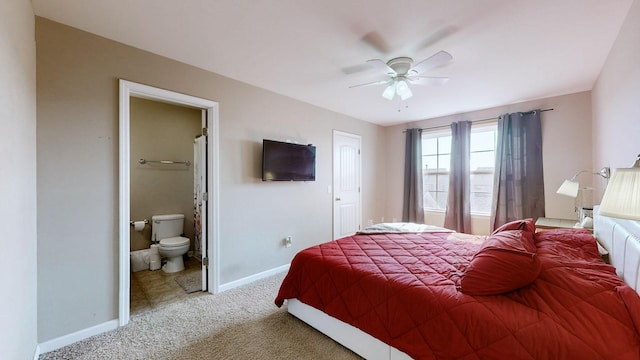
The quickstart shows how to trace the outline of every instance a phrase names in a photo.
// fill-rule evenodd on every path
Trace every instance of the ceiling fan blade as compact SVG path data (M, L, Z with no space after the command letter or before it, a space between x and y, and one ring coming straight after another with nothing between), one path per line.
M372 82L361 84L351 86L348 88L362 87L367 86L371 86L378 85L387 84L393 81L392 79L387 79L389 80L384 80Z
M411 84L422 85L441 85L445 83L450 79L446 77L437 77L417 76L406 77L411 83Z
M413 54L420 50L424 49L438 42L456 32L458 28L454 26L446 26L441 28L434 32L430 35L417 44L412 50Z
M356 73L362 72L367 70L371 70L371 66L365 63L366 64L361 64L349 66L345 67L341 69L342 73L349 75Z
M376 68L382 71L386 74L390 76L395 76L397 75L396 71L387 65L387 63L379 59L371 59L373 60L368 60L367 63Z
M409 70L408 73L410 75L416 75L421 73L429 69L434 68L443 64L453 59L452 55L445 51L440 51L432 56L418 63Z
M382 54L387 54L391 51L388 44L377 31L373 31L364 35L361 40L375 49Z

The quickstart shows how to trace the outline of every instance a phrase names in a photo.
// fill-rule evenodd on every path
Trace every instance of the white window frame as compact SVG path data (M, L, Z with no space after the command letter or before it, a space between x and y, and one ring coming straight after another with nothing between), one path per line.
M473 134L476 133L487 131L487 129L492 129L494 133L494 143L496 145L497 135L497 120L485 121L472 124L471 135L473 140ZM439 128L432 130L423 130L422 136L422 140L436 138L441 138L451 136L451 132L450 128ZM450 149L447 149L446 152L439 148L437 154L422 154L423 162L422 168L423 170L423 174L426 175L426 167L424 162L425 156L431 156L450 155ZM431 212L440 212L444 213L446 210L446 203L441 207L436 208L428 207L426 201L424 205L424 210ZM494 166L493 171L481 170L471 170L471 175L491 174L492 180L495 169ZM436 188L435 193L442 192L437 190L437 189L442 187L437 184L439 175L449 174L448 170L445 172L440 171L436 172L432 172L431 175L436 175ZM489 216L491 212L480 212L472 210L472 215ZM487 193L487 191L473 191L473 186L472 184L471 193ZM493 195L493 187L491 186L488 194L491 199ZM471 151L471 153L476 153L485 152L488 150L483 150L479 151ZM446 186L445 199L448 195L448 182ZM493 155L494 160L495 158L496 146L494 144ZM423 182L425 195L428 190L425 184ZM450 164L446 164L446 168L449 169Z

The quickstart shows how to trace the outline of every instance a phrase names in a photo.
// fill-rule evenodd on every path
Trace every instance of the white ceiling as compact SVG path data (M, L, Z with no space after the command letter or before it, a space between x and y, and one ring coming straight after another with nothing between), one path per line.
M376 124L387 125L425 119L591 89L603 65L633 0L283 0L32 0L36 15L75 27L126 44L177 60L296 99ZM366 60L377 58L385 61L398 56L408 56L419 62L440 50L445 50L453 55L453 61L422 75L450 77L450 82L440 86L411 86L415 96L401 103L397 98L390 102L380 96L385 86L348 88L352 85L384 79L384 74L364 65ZM376 47L368 39L376 35L388 45L386 52Z

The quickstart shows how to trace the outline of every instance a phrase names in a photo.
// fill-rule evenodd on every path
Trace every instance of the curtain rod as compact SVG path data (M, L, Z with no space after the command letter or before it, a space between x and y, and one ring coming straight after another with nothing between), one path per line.
M431 130L449 128L450 124L448 125L444 125L431 127L421 128L421 130ZM494 117L490 118L486 118L482 119L471 120L472 123L482 122L492 120L496 120L500 118L498 117ZM555 109L553 108L550 108L546 109L540 110L540 112L552 111ZM530 114L534 112L536 110L532 110L532 111L525 112L522 114ZM401 132L406 133L406 129Z

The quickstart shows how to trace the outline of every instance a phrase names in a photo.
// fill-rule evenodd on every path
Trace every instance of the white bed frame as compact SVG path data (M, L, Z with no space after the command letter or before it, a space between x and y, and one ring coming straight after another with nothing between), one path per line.
M331 316L315 308L303 303L296 299L288 299L287 302L288 311L293 315L357 354L365 359L374 360L403 360L412 359L407 354L385 343L355 327Z
M617 275L627 284L639 293L640 281L640 222L636 221L613 218L598 214L598 207L594 207L594 235L598 241L609 253L609 261L616 269Z
M407 354L377 339L355 327L339 320L296 299L288 299L287 304L290 313L354 352L365 359L376 360L403 360L412 359ZM598 207L594 207L594 235L598 241L609 253L609 261L616 269L617 274L631 287L638 292L640 285L640 222L636 221L618 219L604 216L598 214Z

